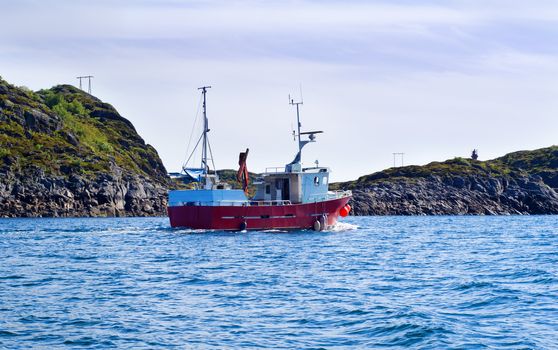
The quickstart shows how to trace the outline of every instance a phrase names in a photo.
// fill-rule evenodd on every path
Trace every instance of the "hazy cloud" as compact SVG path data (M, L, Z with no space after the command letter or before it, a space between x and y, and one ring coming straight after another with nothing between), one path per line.
M94 74L94 93L112 104L136 125L140 133L157 148L170 171L180 168L198 101L196 87L207 82L215 86L209 96L214 149L220 167L235 167L237 152L248 146L252 149L249 165L256 170L288 162L296 149L289 136L294 111L286 104L287 93L295 93L302 82L305 98L303 113L305 127L327 131L316 145L309 146L305 160L310 162L319 157L321 164L334 166L336 179L348 179L391 165L391 152L406 152L406 160L415 163L467 154L473 148L480 148L481 158L493 157L508 151L551 145L558 125L553 116L558 112L554 79L558 69L558 4L554 1L285 1L1 1L0 74L10 81L36 89L60 83L74 83L77 74Z

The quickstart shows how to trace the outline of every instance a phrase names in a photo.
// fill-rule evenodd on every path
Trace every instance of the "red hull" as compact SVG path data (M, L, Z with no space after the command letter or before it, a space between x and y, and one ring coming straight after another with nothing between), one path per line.
M326 221L328 227L336 224L339 214L339 210L345 206L351 197L349 196L331 200L314 203L284 205L248 206L178 206L168 207L168 213L172 227L185 227L195 229L234 230L239 230L245 222L247 230L276 229L308 229L313 228L314 223L323 217L322 226Z

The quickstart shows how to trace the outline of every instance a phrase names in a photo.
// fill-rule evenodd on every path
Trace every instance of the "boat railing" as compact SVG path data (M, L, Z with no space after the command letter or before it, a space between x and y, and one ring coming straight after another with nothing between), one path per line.
M350 190L337 190L333 191L328 191L328 196L330 196L334 198L341 198L345 197L352 196L352 191Z
M266 200L256 201L234 200L224 200L220 201L219 200L215 201L197 201L179 202L172 205L187 206L283 206L292 204L290 200Z
M269 167L265 168L265 174L272 173L281 173L285 172L285 167Z
M313 194L308 197L308 201L311 202L316 202L326 200L337 199L347 197L352 195L352 191L348 190L337 190L335 191L328 191L327 193L323 193Z
M263 200L259 201L250 201L250 205L253 206L279 206L290 205L292 204L290 200Z
M185 201L179 202L172 205L187 206L246 206L250 203L246 200L217 200L215 201Z
M308 196L308 201L311 202L315 202L331 199L326 193L321 193L317 194L313 194Z

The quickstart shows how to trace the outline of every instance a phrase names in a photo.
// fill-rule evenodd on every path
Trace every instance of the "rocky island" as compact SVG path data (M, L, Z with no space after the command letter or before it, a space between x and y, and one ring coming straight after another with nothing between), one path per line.
M116 216L149 216L166 215L167 191L174 186L188 187L188 185L172 183L155 149L144 142L130 122L124 118L109 104L72 86L62 85L35 92L11 85L0 78L0 217L25 217ZM496 215L519 214L558 214L558 146L535 150L516 152L488 161L460 158L418 166L392 168L361 177L354 181L331 184L331 189L351 189L354 195L351 202L353 215ZM236 187L235 170L222 170L218 172L222 179ZM251 173L250 177L253 182L257 175Z
M130 122L124 118L110 105L72 86L62 85L35 92L11 85L0 78L0 217L23 217L116 216L150 216L166 214L166 192L170 182L164 166L155 149L144 142Z
M332 184L332 188L352 190L354 196L351 203L354 215L467 215L558 214L558 146L530 151L515 152L493 160L481 161L471 159L457 158L443 162L435 162L422 166L408 166L389 169L361 177L354 181Z

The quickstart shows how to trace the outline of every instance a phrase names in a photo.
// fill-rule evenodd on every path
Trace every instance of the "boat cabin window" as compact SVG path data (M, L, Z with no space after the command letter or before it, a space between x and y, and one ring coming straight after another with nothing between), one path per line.
M314 184L315 186L319 186L320 182L320 180L318 176L315 176L314 179Z
M271 193L270 184L266 184L265 188L265 192L266 194L270 194Z
M329 177L325 176L323 178L323 184L326 185L328 184L328 178Z

